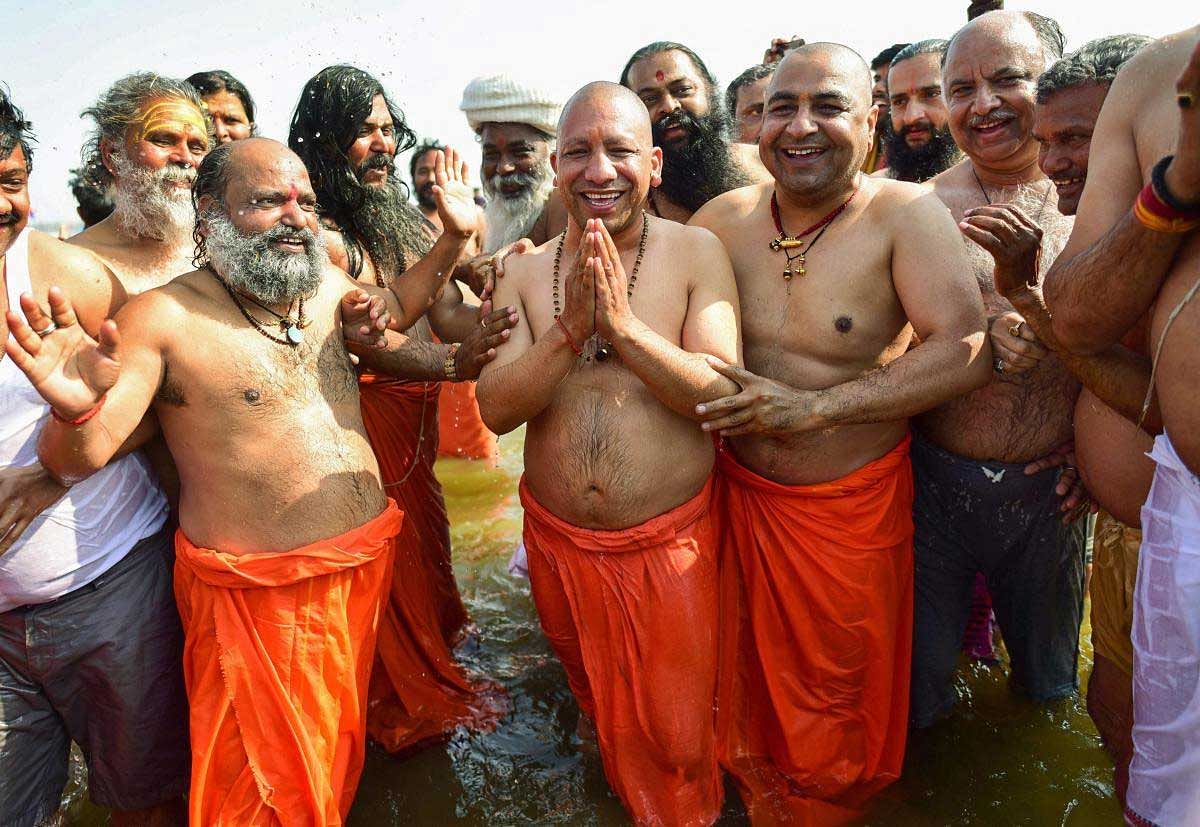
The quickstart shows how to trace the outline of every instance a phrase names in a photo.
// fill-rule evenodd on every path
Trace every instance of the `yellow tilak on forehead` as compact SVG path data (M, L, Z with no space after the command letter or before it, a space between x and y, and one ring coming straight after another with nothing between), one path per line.
M167 129L186 133L192 131L206 137L208 131L203 116L193 104L179 99L163 100L150 106L142 115L140 122L140 133L137 137L138 141L145 140L147 136L159 130Z

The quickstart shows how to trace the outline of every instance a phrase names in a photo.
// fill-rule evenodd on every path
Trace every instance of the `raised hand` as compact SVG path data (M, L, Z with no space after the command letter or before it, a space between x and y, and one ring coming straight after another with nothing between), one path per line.
M467 165L453 148L448 147L435 153L434 170L434 183L432 190L444 231L464 238L468 237L478 229L480 211L473 198L473 192L468 183Z
M1043 231L1019 208L1010 204L995 204L967 210L959 226L963 234L990 253L995 261L994 276L996 291L1006 297L1019 290L1036 289L1039 284L1039 266Z
M1185 204L1200 207L1200 42L1193 50L1188 63L1177 80L1176 93L1180 111L1179 129L1173 159L1163 175L1172 196Z
M386 331L390 318L384 299L377 295L372 295L361 289L349 290L341 299L340 306L343 337L350 342L372 348L382 348L386 346Z
M478 378L483 366L494 359L498 348L510 339L510 329L518 323L518 315L515 308L510 306L493 311L491 300L484 300L480 307L480 322L462 342L455 355L455 375L460 380L473 380Z
M115 321L105 320L99 331L99 341L94 340L81 329L67 294L58 286L49 289L50 317L46 315L31 294L22 294L19 302L25 318L10 309L6 314L6 321L13 338L6 340L5 351L39 393L63 419L74 420L93 409L116 382L120 372L120 336Z
M605 339L614 340L618 334L634 317L628 301L629 282L621 261L619 252L602 220L593 219L588 222L593 251L592 272L595 284L596 328Z
M570 333L576 346L580 346L596 331L596 308L595 279L593 271L593 260L596 256L594 238L586 229L592 225L589 221L576 253L575 259L560 281L563 299L561 321Z

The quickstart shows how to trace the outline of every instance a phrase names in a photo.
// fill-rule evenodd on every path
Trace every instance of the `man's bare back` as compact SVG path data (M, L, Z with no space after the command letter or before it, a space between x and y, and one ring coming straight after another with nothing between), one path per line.
M1019 463L1042 457L1072 438L1073 408L1080 384L1055 356L1049 355L1028 372L1008 375L994 373L985 387L946 403L920 417L917 423L922 433L938 446L955 454L974 459ZM1073 222L1056 210L1057 196L1049 179L1000 190L992 188L988 195L993 203L1015 203L1044 230L1040 268L1043 274L1066 244ZM950 208L955 220L961 220L966 210L988 204L967 159L931 180L934 193ZM994 260L983 248L964 238L972 274L978 283L989 320L1012 310L1010 303L997 294L993 280Z
M778 234L769 209L773 185L757 185L733 191L709 203L693 222L711 229L722 239L734 265L742 309L746 367L750 372L801 390L818 391L856 380L904 355L913 341L913 324L926 325L940 311L949 308L952 316L975 310L977 302L968 291L970 285L950 268L962 256L944 207L919 186L863 177L859 190L846 210L836 218L805 260L806 275L793 277L790 287L783 277L785 257L767 245ZM838 478L886 454L907 432L905 414L884 420L781 434L752 434L733 438L737 458L759 474L786 484L809 484ZM948 286L924 302L901 299L893 272L895 266L930 269L929 283ZM916 232L923 234L934 226L927 248L907 250L917 220L928 223Z
M694 497L710 474L714 457L712 441L695 422L667 408L615 353L605 361L580 361L559 386L550 404L529 422L525 445L526 478L536 498L555 514L577 526L610 529L637 525ZM636 317L672 344L689 350L683 334L690 298L698 282L730 275L713 266L713 256L723 260L724 253L710 234L650 216L646 250L630 303ZM520 320L509 345L501 351L494 366L501 367L539 338L532 332L556 329L552 286L555 254L559 244L558 236L531 253L510 259L506 277L497 283L496 304L517 306ZM564 251L560 265L560 295L574 255ZM637 250L621 256L627 273L632 273ZM737 361L736 348L713 354L728 361Z

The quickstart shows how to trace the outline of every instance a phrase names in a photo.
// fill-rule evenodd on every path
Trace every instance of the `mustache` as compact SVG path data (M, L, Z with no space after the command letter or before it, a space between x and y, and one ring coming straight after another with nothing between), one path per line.
M914 131L926 131L932 133L936 130L931 121L926 120L920 120L913 123L909 124L896 131L896 135L905 136Z
M376 169L383 169L391 172L394 168L394 158L385 154L376 154L367 158L358 168L360 177L369 171Z
M197 170L189 166L184 167L171 165L168 165L157 171L155 177L161 182L179 183L184 181L190 185L195 183L197 175Z
M682 127L690 134L694 135L700 131L700 125L696 118L685 110L680 109L666 115L652 124L652 130L655 134L656 140L661 137L666 130L677 127Z
M527 189L532 189L536 187L541 180L538 176L528 173L517 171L511 173L494 175L489 180L489 184L493 192L498 190L501 185L515 185Z
M285 237L295 237L301 240L307 252L311 252L318 244L318 237L313 231L306 227L295 229L279 224L257 235L256 241L264 248L273 242Z
M967 120L967 128L973 128L985 122L995 120L1000 118L1017 119L1017 113L1010 108L1002 106L984 115L973 115Z
M19 216L11 212L0 216L0 226L3 226L17 223L19 220Z

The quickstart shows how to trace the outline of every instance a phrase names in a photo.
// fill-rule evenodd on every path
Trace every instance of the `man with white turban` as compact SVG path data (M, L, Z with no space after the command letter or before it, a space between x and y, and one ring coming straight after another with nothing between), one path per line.
M482 146L482 183L488 201L485 211L487 252L499 250L522 238L530 238L537 246L555 235L566 226L567 214L560 198L552 197L554 188L550 157L553 151L561 103L544 91L522 84L507 75L500 74L475 78L465 88L460 108L466 115L469 125L479 135Z

